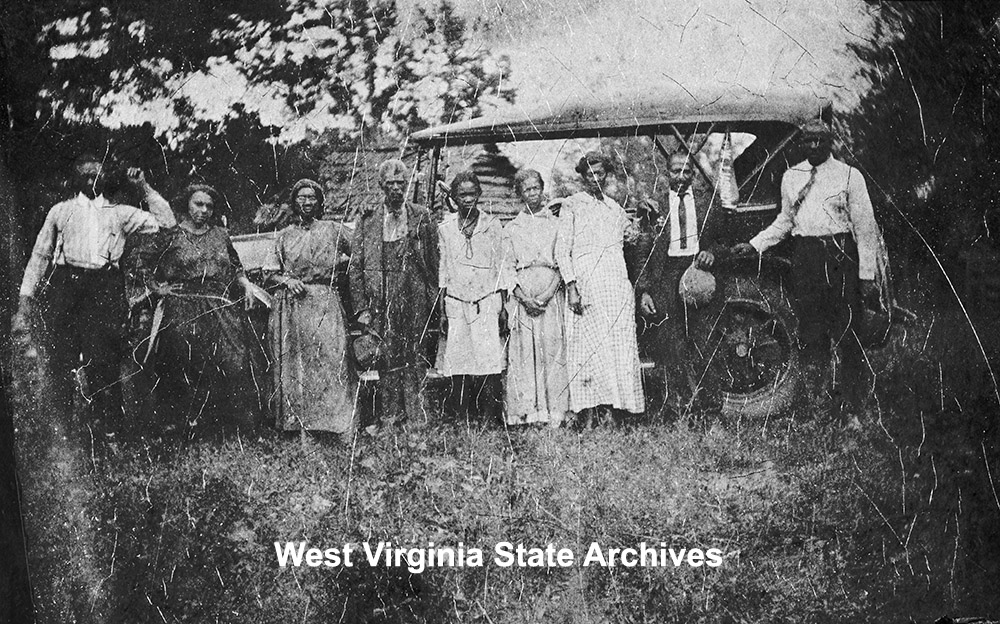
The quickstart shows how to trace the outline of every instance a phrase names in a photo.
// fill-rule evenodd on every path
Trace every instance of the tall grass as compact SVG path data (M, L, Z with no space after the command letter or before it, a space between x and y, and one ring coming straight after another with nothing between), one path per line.
M113 603L106 611L135 622L626 622L818 622L848 620L929 621L943 615L996 615L1000 605L995 589L1000 551L996 529L1000 508L993 479L1000 471L996 450L996 407L985 362L958 314L927 316L870 358L878 398L861 418L861 431L846 431L803 406L765 421L726 422L712 412L669 424L636 424L578 432L427 420L359 434L350 448L326 438L272 433L220 443L130 442L95 471L92 523L104 586ZM390 541L398 547L460 546L485 550L484 567L431 567L417 574L398 567L369 566L357 555L354 567L279 567L273 543L303 541L324 548ZM595 541L603 547L719 548L722 566L610 567L578 565ZM493 548L498 542L573 549L578 564L567 568L499 567L493 563ZM58 557L56 549L35 557Z
M509 430L458 425L414 424L359 438L350 450L322 441L280 438L144 450L122 461L119 479L108 479L114 503L105 509L117 528L121 592L145 596L129 608L180 621L325 621L346 614L347 621L640 622L677 621L757 621L776 617L802 620L857 613L871 606L868 592L850 572L857 562L856 526L878 524L876 513L858 489L859 474L872 474L879 458L859 447L846 451L836 432L802 416L780 421L781 431L731 430L718 423L704 431L681 423L621 430ZM401 547L464 546L486 550L486 566L479 568L429 568L420 574L357 562L353 568L278 568L272 542L303 541L325 548L350 543L389 541ZM593 541L607 547L665 546L676 549L719 548L725 557L722 567L644 567L500 568L491 561L498 541L543 548L550 543L572 549L581 563Z

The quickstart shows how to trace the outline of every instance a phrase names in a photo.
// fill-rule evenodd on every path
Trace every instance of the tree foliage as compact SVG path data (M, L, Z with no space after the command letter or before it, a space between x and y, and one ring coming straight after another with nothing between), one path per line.
M186 123L192 98L183 85L205 73L243 81L257 92L277 95L288 108L287 117L325 114L348 133L379 127L396 135L417 127L480 112L482 105L495 98L510 99L513 93L500 90L509 63L470 43L471 30L448 0L441 0L432 11L418 6L404 24L395 0L305 0L201 3L178 0L166 3L143 1L124 3L39 3L35 7L38 49L51 59L50 70L40 85L39 114L51 113L97 121L111 114L123 95L146 101L170 99L174 113Z
M286 104L300 115L332 114L331 126L352 130L375 128L394 135L482 112L482 104L512 97L501 90L504 76L509 72L506 58L495 58L471 43L467 26L448 1L442 1L433 12L418 7L415 21L403 25L393 0L350 0L332 5L328 0L301 0L287 22L277 28L262 28L262 22L242 22L228 37L246 43L234 56L247 67L247 76L255 83L287 86Z
M176 186L194 177L218 184L234 204L258 203L304 172L290 171L282 159L287 150L309 142L369 141L374 137L403 138L413 130L482 113L489 106L514 97L505 86L509 62L472 43L474 24L467 23L447 0L426 8L402 9L395 0L267 0L204 2L193 0L106 2L91 0L12 0L5 38L13 62L8 65L13 135L11 161L21 163L20 178L33 179L65 168L75 152L108 150L113 157L153 168L155 182ZM47 208L47 197L37 200L33 212Z
M963 2L871 2L876 18L873 39L849 46L863 62L861 75L872 84L851 121L857 160L864 165L874 183L887 192L909 223L899 223L903 230L913 225L936 252L952 253L977 241L985 243L1000 236L997 202L1000 180L996 176L1000 155L1000 84L997 80L1000 63L1000 9L995 3ZM918 240L912 247L918 250L923 244ZM886 211L890 221L895 210Z

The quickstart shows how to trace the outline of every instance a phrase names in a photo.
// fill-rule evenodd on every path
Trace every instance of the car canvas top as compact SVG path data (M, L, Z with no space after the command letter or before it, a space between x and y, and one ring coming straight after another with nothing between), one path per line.
M765 97L746 94L723 93L700 97L682 92L666 94L654 93L626 96L601 101L591 98L548 103L521 112L482 117L440 126L414 133L410 139L422 147L469 144L612 136L670 134L676 130L686 135L714 124L728 124L733 131L753 132L764 126L787 126L796 128L811 119L821 116L828 119L830 114L830 102L810 95L776 94Z

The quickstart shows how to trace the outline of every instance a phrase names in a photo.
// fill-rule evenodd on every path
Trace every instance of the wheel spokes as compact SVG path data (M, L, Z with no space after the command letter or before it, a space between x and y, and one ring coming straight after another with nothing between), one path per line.
M760 390L773 384L788 366L791 345L789 333L782 322L763 306L750 302L727 302L721 313L715 320L706 348L698 351L711 354L703 369L703 375L709 382L718 385L724 392L745 393Z

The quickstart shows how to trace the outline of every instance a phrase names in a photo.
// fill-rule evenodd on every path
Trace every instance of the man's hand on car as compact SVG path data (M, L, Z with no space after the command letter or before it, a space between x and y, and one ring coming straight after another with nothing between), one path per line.
M294 277L290 277L285 280L284 285L292 296L298 298L305 297L308 293L307 289L302 281Z

